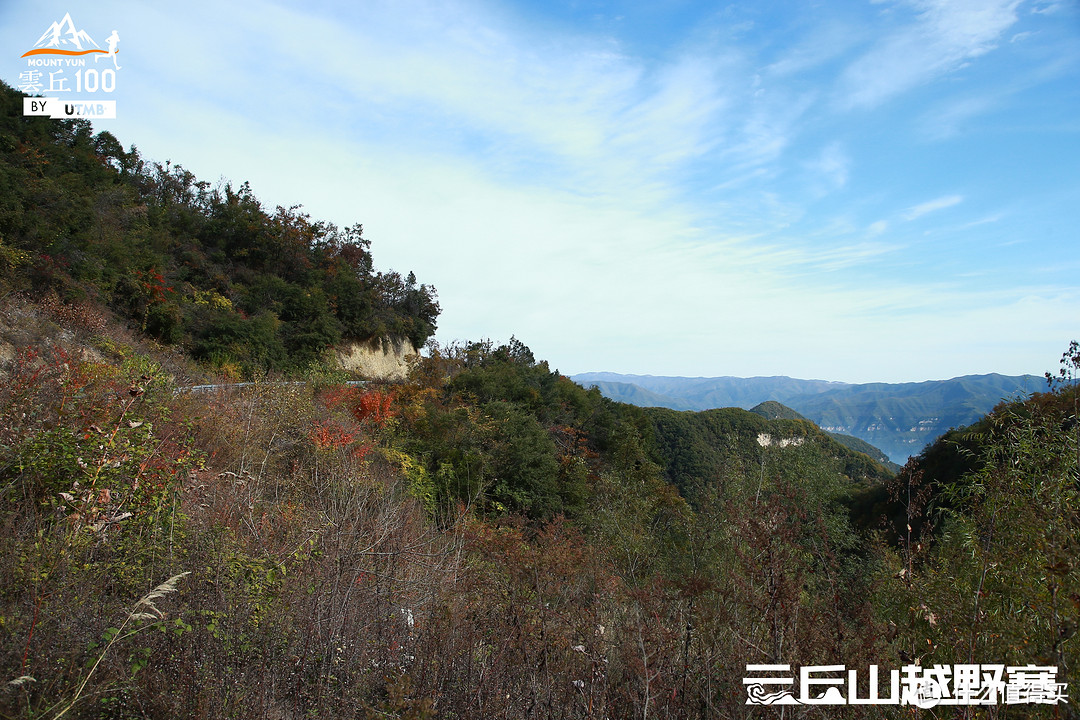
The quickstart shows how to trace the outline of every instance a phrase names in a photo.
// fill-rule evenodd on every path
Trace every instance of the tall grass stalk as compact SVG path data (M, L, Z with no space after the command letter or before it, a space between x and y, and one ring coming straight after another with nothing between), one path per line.
M179 581L191 572L187 571L174 576L170 578L155 588L137 602L99 655L91 668L79 685L74 695L64 708L55 714L51 720L58 720L68 713L75 705L81 696L87 684L104 658L118 641L132 636L149 626L143 625L125 634L124 630L131 623L137 623L149 620L162 620L166 614L155 605L155 601L168 594L176 591Z

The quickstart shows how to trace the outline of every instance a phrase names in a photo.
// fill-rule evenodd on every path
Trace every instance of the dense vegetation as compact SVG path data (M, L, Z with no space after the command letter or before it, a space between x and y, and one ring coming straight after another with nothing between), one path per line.
M843 433L833 436L850 447L878 458L882 454L902 462L949 429L974 423L1004 398L1015 399L1046 388L1044 379L1033 375L1007 376L996 374L962 376L950 379L911 383L876 383L854 384L776 377L739 378L735 377L699 378L640 376L609 373L583 373L572 378L586 386L596 384L607 397L643 407L665 407L678 410L702 410L731 407L754 408L771 403L812 421L830 432Z
M54 122L44 118L22 118L22 95L0 82L0 267L18 287L42 296L53 293L63 302L91 301L104 304L162 343L182 345L194 357L250 375L271 370L296 370L324 360L328 350L345 339L406 338L420 348L434 332L439 309L433 288L417 284L414 275L374 271L369 243L359 224L343 230L330 223L313 221L295 207L265 211L247 184L212 188L179 165L144 161L134 147L127 151L108 131L94 134L88 121Z
M561 376L517 340L429 347L404 383L349 385L349 376L312 362L333 332L307 343L297 333L322 326L268 305L276 346L199 318L228 317L243 328L258 318L240 305L253 288L283 283L316 292L340 276L321 271L322 243L295 243L313 263L303 278L268 268L261 239L238 261L205 226L190 265L169 262L157 245L181 234L165 219L93 236L113 211L80 193L103 177L122 193L136 192L109 155L92 162L82 143L95 139L85 126L6 117L3 178L39 177L39 187L4 196L0 411L0 663L7 675L0 697L2 717L168 718L730 718L762 715L744 702L747 663L844 664L849 668L967 662L1056 665L1065 683L1075 677L1080 568L1076 567L1080 468L1074 345L1063 359L1064 383L1023 403L1003 404L979 424L940 441L894 477L876 462L839 444L808 421L734 410L688 413L620 405ZM95 254L131 243L129 269L142 251L196 289L172 294L182 335L164 337L147 308L129 303L120 272ZM423 317L389 301L363 243L362 261L349 275L365 292L376 289L365 332L398 332ZM290 384L268 382L209 393L184 392L192 377L232 368L293 368ZM913 708L853 706L803 709L807 717L911 717ZM1076 717L1071 705L984 708L981 717ZM223 272L216 311L197 304L196 266ZM180 202L169 217L198 226L214 216ZM313 311L348 336L340 299ZM41 252L71 259L55 273L42 272ZM63 213L78 207L84 221L61 232ZM162 209L145 196L146 218Z

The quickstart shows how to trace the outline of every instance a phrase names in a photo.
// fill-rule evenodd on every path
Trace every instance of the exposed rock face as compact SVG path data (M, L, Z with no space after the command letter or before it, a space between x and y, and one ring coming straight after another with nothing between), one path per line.
M407 376L409 368L409 359L418 355L418 350L406 339L396 338L386 341L375 338L368 341L348 344L339 349L337 354L341 367L357 372L369 379L384 380L401 380Z
M760 433L757 437L757 441L760 446L765 447L775 445L781 448L785 448L789 446L793 446L797 447L802 445L805 441L805 437L781 438L774 439L770 434L764 433Z

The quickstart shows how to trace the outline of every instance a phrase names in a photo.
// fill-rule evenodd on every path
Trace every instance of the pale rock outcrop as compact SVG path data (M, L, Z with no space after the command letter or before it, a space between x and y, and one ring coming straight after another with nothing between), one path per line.
M385 340L376 338L363 342L355 342L339 348L337 354L340 365L344 368L358 373L369 379L382 380L401 380L407 376L409 368L409 360L419 355L418 350L406 339L396 339Z
M767 447L772 445L776 445L782 448L793 446L797 447L802 445L806 441L804 437L783 438L775 439L768 433L760 433L757 438L758 444L763 447Z

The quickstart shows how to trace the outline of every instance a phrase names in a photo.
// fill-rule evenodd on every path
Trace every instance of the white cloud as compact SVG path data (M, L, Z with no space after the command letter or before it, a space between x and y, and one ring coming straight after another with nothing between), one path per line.
M1069 6L1069 3L1063 0L1056 0L1049 2L1040 2L1035 4L1032 8L1031 12L1035 14L1054 14L1063 10Z
M851 159L840 142L836 141L831 143L824 147L818 157L808 164L809 168L825 180L831 191L844 187L848 181Z
M1076 293L977 288L978 278L936 275L925 257L903 252L904 222L966 202L953 193L889 214L879 209L896 184L921 182L899 159L907 139L897 134L881 175L864 133L851 131L823 98L830 87L843 95L841 109L870 108L971 62L1008 38L1017 4L993 1L889 3L881 41L832 74L875 37L869 24L824 21L805 30L798 48L762 50L761 35L695 37L653 57L636 56L611 36L581 34L557 37L525 26L497 3L374 0L301 12L258 1L235 6L197 2L182 12L149 5L102 4L102 16L124 14L133 28L120 30L133 63L126 91L138 89L138 107L126 104L117 134L156 159L174 158L206 179L249 180L267 204L302 202L314 217L346 224L363 221L379 267L411 270L441 291L440 340L517 336L566 372L594 369L692 374L795 374L847 380L914 379L971 371L971 356L996 337L1035 343L1063 330L1064 321L1047 319L1038 333L1025 323L1030 312L1063 319ZM967 94L922 114L925 135L946 140L1005 96L967 86ZM973 198L984 197L983 187L959 177L955 184ZM945 251L954 267L965 265L958 242ZM969 217L996 219L972 198ZM881 112L871 134L893 133Z
M778 88L773 91L746 100L736 115L738 125L734 129L731 141L717 153L718 167L729 167L740 175L757 168L763 168L767 171L777 163L798 135L801 121L814 105L816 92L809 90Z
M389 142L421 143L429 153L466 156L507 180L554 184L585 194L635 193L659 197L671 183L670 175L710 154L739 143L749 125L738 126L747 113L740 102L748 91L744 78L745 61L735 53L713 48L689 48L665 60L648 64L623 53L612 39L593 36L554 39L537 35L480 6L464 2L448 5L413 2L405 12L396 5L374 3L357 12L364 22L346 26L335 20L272 7L263 22L280 34L269 40L283 54L283 64L317 69L362 121L381 130ZM287 77L295 103L307 93L316 103L321 90L307 90L301 78ZM755 152L762 151L761 137L753 137ZM768 118L753 120L769 128Z
M936 141L949 139L961 133L970 121L999 107L1002 101L1000 96L1003 92L998 93L952 98L924 114L919 121L920 130L928 139Z
M906 220L911 221L921 217L929 213L948 208L956 205L962 202L964 198L960 195L948 195L925 202L907 209L901 216Z
M971 221L961 226L960 229L968 229L979 226L999 222L1004 217L1004 213L994 213L994 214Z
M899 4L917 11L913 22L897 29L848 66L840 79L840 103L848 108L863 108L876 106L901 93L962 67L966 62L992 50L1004 32L1018 20L1016 10L1021 0L911 0Z
M661 166L699 156L717 146L724 138L723 128L719 126L718 119L722 113L729 110L733 98L725 95L722 85L726 79L723 64L696 55L680 57L675 63L660 70L648 85L653 86L647 94L641 95L621 113L604 114L603 123L612 135L611 148L617 151L629 151Z
M803 40L783 53L781 57L766 67L765 71L770 77L779 78L798 75L821 67L839 59L853 49L867 40L865 31L850 23L827 20L825 25L816 29Z

